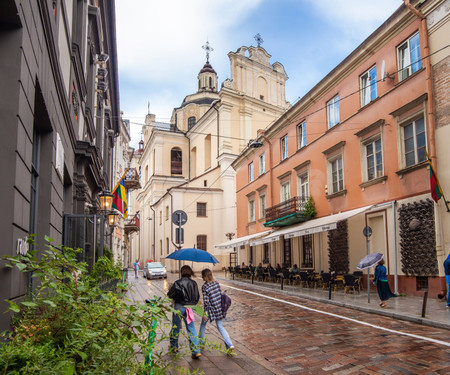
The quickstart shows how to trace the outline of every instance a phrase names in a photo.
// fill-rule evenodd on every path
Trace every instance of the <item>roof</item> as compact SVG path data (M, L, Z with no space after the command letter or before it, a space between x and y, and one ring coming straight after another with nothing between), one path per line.
M209 63L209 61L208 60L200 71L199 74L206 73L212 73L217 74L213 68Z

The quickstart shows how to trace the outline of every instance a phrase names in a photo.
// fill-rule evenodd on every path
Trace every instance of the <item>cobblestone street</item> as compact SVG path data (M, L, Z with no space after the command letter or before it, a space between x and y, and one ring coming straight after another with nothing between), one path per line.
M224 324L230 335L236 348L236 356L231 358L218 353L205 353L199 361L183 360L180 364L193 369L197 368L205 370L205 374L223 374L232 372L236 374L263 374L267 373L286 374L444 374L450 373L450 330L426 326L332 305L295 296L282 294L275 290L263 289L250 285L241 285L228 281L220 280L223 290L227 290L233 302ZM159 280L147 281L141 277L137 280L130 276L130 283L136 283L134 299L141 302L150 295L162 295L171 281L175 280L175 275L169 275L169 281ZM209 339L214 338L219 342L218 331L210 324L207 331ZM200 286L202 281L196 279Z

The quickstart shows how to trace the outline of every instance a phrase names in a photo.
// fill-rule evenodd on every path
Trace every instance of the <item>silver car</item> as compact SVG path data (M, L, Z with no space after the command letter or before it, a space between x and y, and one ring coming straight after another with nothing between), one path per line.
M156 278L167 278L167 272L165 266L158 262L150 262L148 263L147 263L143 270L143 276L147 278L147 279Z

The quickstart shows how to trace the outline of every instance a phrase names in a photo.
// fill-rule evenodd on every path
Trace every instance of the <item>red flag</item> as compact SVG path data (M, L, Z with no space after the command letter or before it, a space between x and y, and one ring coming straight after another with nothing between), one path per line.
M436 203L438 202L441 197L442 199L443 193L439 183L438 179L428 154L426 150L425 151L430 169L430 190L432 198Z

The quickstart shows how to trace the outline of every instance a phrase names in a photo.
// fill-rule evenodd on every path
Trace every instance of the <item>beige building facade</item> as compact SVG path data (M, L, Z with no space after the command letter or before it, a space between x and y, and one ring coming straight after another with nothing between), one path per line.
M214 244L226 241L225 233L237 233L235 210L236 194L235 174L231 164L252 138L256 137L258 129L264 129L285 112L290 107L285 98L285 83L288 78L281 63L270 64L270 56L262 47L242 47L228 54L230 61L230 79L225 80L219 89L217 75L209 62L209 57L198 75L198 91L185 97L180 107L174 109L170 123L156 123L154 114L148 114L143 129L143 148L139 162L142 188L136 196L136 204L139 211L141 226L139 242L141 260L151 259L163 262L172 271L178 270L178 264L164 258L178 247L195 247L212 252ZM185 211L188 219L182 228L184 233L183 244L178 244L176 236L176 226L172 221L172 214L178 210ZM228 266L229 254L218 254L219 264L216 268ZM202 269L206 264L194 264L194 269Z

